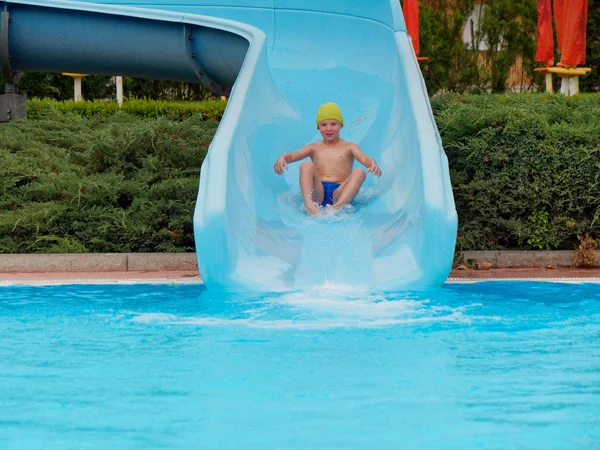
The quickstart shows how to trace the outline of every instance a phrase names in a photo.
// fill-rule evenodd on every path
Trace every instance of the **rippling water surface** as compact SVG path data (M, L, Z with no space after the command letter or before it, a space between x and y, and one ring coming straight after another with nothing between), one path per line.
M431 291L390 293L328 285L305 292L256 296L226 295L209 291L198 285L89 285L0 288L0 449L318 449L446 449L451 448L600 449L600 285L498 282L450 285Z

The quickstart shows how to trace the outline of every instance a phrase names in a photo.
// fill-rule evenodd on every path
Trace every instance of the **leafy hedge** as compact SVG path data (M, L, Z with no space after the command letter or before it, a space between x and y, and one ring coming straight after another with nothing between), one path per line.
M593 94L568 98L545 95L466 96L462 95L437 96L432 99L432 105L449 160L452 182L459 221L458 249L572 249L577 241L577 234L588 232L595 234L600 233L600 95Z
M219 122L196 115L176 121L163 118L140 118L121 112L108 117L83 117L52 108L39 115L40 119L15 122L0 126L0 190L0 253L69 252L140 252L159 251L178 252L194 250L193 233L191 221L197 192L200 167Z
M85 117L109 117L120 111L138 117L152 118L163 117L175 120L187 118L193 115L199 115L206 120L220 120L225 110L226 102L218 100L209 100L198 102L183 102L152 100L130 100L125 102L120 109L117 103L99 100L78 102L72 101L56 101L48 99L32 99L27 102L28 115L29 119L38 119L53 111L59 111L67 113L73 113Z
M194 251L192 216L197 193L200 166L217 127L222 102L177 105L158 102L138 102L115 113L110 112L113 104L96 102L76 103L54 103L31 101L29 111L36 119L0 125L0 190L0 253L55 252L99 252ZM432 97L431 102L449 160L455 199L459 217L458 250L477 249L573 249L578 234L589 232L600 236L600 94L570 98L542 95L444 95Z

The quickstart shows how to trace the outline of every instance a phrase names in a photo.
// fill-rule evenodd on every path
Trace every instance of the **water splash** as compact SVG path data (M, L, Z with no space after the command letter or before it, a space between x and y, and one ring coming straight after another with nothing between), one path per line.
M309 216L304 208L302 195L300 189L296 187L286 192L279 197L279 204L283 221L286 225L301 228L305 228L321 224L353 221L362 222L360 218L360 210L371 202L377 196L377 191L374 187L363 188L357 195L353 202L338 209L320 207L320 214L316 216Z
M475 303L453 307L432 302L427 293L407 292L393 294L334 283L327 283L306 291L279 295L270 295L257 299L239 299L232 305L235 315L185 316L169 314L143 313L133 313L132 321L148 324L208 326L242 326L265 329L321 329L344 328L375 328L399 325L424 325L443 322L454 323L470 323L474 320L499 320L498 317L480 316L472 312L483 305ZM245 305L241 312L240 305Z

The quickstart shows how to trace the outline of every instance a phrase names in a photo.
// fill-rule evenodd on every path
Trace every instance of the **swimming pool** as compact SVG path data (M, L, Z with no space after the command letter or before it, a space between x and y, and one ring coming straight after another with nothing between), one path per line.
M600 285L529 282L487 282L446 285L436 290L390 294L340 286L326 286L301 293L256 296L224 295L205 290L201 285L115 285L5 286L0 288L0 449L156 449L285 449L512 448L579 449L600 447Z

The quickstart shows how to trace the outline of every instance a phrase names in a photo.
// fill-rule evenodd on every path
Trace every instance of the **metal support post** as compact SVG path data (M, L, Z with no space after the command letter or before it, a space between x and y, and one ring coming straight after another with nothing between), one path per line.
M561 86L560 93L566 96L570 96L570 79L566 77L561 77Z
M123 77L121 76L117 76L115 77L116 85L116 92L117 102L120 108L123 104L124 99L123 90Z
M82 78L80 77L75 77L74 80L74 102L78 102L83 100L82 89Z
M546 91L549 93L553 93L553 85L552 74L550 73L546 73L545 75Z
M11 67L9 49L9 29L10 15L7 9L7 3L1 15L0 51L2 55L2 70L6 83L5 94L0 96L0 122L7 122L13 119L22 118L26 118L27 111L26 108L26 96L18 93L18 83L21 77L22 73L18 71L13 71Z
M575 76L571 78L570 83L570 94L571 96L575 95L579 93L579 77L577 76Z

